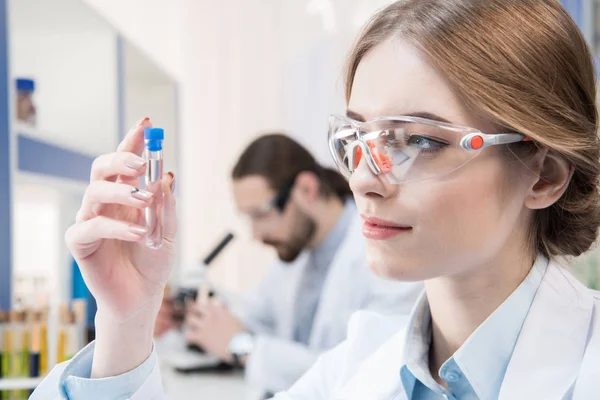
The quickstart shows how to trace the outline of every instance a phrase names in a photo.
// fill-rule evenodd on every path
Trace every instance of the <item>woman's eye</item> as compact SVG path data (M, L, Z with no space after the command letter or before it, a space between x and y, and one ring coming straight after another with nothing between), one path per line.
M443 141L420 135L410 135L406 140L406 144L409 146L413 146L425 150L432 150L441 149L449 145Z

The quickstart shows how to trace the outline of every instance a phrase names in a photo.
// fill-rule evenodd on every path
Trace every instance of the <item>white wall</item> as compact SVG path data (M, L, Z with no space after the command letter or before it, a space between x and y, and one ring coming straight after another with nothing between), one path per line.
M44 140L88 154L100 154L113 150L117 142L117 89L116 34L109 24L102 20L78 0L55 0L51 2L40 0L11 0L9 4L10 40L10 68L12 77L30 77L36 81L35 101L37 109L37 134Z
M121 34L136 45L145 53L153 56L155 61L170 75L175 78L181 77L181 54L183 50L181 43L181 19L184 11L183 0L82 0L95 10L118 29Z
M179 80L181 109L179 159L182 168L178 176L181 224L180 233L183 265L191 264L200 257L229 229L242 230L242 236L215 264L212 274L227 287L237 290L254 285L261 277L266 265L273 256L271 252L251 242L235 218L229 184L229 174L237 156L251 139L260 132L283 129L293 133L295 137L310 148L323 163L330 163L326 143L326 118L329 113L343 111L340 75L346 52L360 25L373 10L387 1L380 0L336 0L330 3L322 0L176 0L85 0L103 14L130 40L139 46ZM161 35L157 35L157 25L162 26Z

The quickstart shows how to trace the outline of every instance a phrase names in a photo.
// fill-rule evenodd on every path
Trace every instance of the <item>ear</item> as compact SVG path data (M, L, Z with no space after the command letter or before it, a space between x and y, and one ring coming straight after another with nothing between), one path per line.
M546 151L539 165L539 178L532 186L529 194L525 200L525 206L532 210L548 208L561 198L566 190L570 182L574 172L574 167L563 158L550 152Z
M301 205L309 205L315 201L319 196L320 182L317 176L313 172L305 171L298 174L296 178L294 183L293 194L294 199Z

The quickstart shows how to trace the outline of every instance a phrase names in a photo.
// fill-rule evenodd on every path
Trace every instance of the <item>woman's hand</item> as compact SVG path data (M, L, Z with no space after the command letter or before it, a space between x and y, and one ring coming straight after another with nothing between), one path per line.
M154 322L162 300L163 291L170 273L174 256L177 223L174 197L172 193L174 176L167 173L163 179L164 203L164 241L162 247L156 250L146 247L145 239L144 209L153 202L151 194L138 189L139 179L146 171L146 163L141 157L144 147L143 129L152 126L147 117L128 133L116 152L98 157L92 167L90 184L87 189L75 223L66 233L66 242L78 264L87 285L97 302L98 310L96 317L96 344L92 377L114 376L129 370L141 364L151 353Z

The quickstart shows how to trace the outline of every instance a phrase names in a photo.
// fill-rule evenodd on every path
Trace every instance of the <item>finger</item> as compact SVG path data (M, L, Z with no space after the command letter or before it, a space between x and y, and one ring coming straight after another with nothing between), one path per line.
M174 242L176 238L178 223L177 219L176 204L174 193L176 186L176 180L175 176L172 172L168 172L163 178L164 206L164 220L163 224L164 230L164 237L166 241Z
M145 128L153 126L150 119L146 117L140 121L128 132L123 140L118 147L117 152L128 152L136 154L141 155L144 148L144 137L143 132Z
M75 257L84 258L95 251L94 246L98 245L104 239L113 239L130 242L134 242L142 240L148 231L145 227L136 225L122 221L114 220L103 216L99 216L84 222L75 224L68 229L65 238L67 245Z
M199 306L209 304L209 300L210 300L209 296L210 288L205 284L201 284L198 291L198 296L196 301Z
M198 333L189 331L185 333L185 339L187 343L197 344L201 345L201 337L198 337Z
M210 298L210 304L214 307L223 310L227 309L226 308L225 304L223 303L221 299L217 297L212 297L214 298Z
M152 193L144 191L132 186L124 184L105 181L94 181L88 187L84 195L81 207L76 218L77 222L81 222L92 218L96 216L98 212L98 206L102 204L118 204L132 207L140 209L146 207L151 203L152 197Z
M186 323L190 321L195 318L199 317L199 314L198 314L193 310L190 308L188 308L185 313L185 321Z
M186 321L191 320L199 319L203 318L203 315L200 310L196 309L197 308L190 307L186 313Z
M170 171L165 174L165 176L163 182L163 190L165 195L173 195L175 194L176 186L176 178L174 173Z
M118 175L133 178L137 178L145 172L146 162L143 158L135 154L127 152L116 152L113 153L102 155L95 159L92 165L90 177L90 181L101 180L110 180L114 181Z
M197 318L193 318L188 321L186 321L186 326L190 329L194 331L201 329L203 325L202 324L201 319Z
M175 310L175 308L172 302L168 301L164 301L159 310L159 315L164 314L168 314L168 315L172 314Z
M157 337L161 336L168 331L173 328L173 326L163 325L157 323L155 326L154 332L154 336Z
M157 320L155 324L155 331L162 333L168 330L175 328L175 324L171 321L165 321Z
M192 329L196 331L202 331L207 328L214 325L214 323L206 318L195 318L189 322L187 325L190 329Z
M163 299L161 305L161 309L164 308L171 308L173 307L175 303L173 299L170 297L163 297Z
M158 317L164 316L165 317L169 317L174 313L174 309L172 306L163 304L160 308L159 310Z
M163 329L172 327L174 324L171 319L158 318L156 321L155 326L163 328Z
M213 318L217 316L219 310L216 309L216 308L209 304L202 304L198 305L198 311L200 315L202 315L203 320L204 319Z
M172 319L170 316L166 315L162 315L158 314L160 315L156 318L156 325L160 325L162 326L169 325L169 326L174 324Z
M178 302L174 302L172 306L174 312L183 313L185 312L185 306L181 304Z
M200 318L192 318L190 319L185 321L185 326L190 330L194 332L198 332L202 330L204 327L204 321Z
M182 306L183 311L186 315L193 309L194 301L189 297L187 295L184 299L183 304L183 308Z

